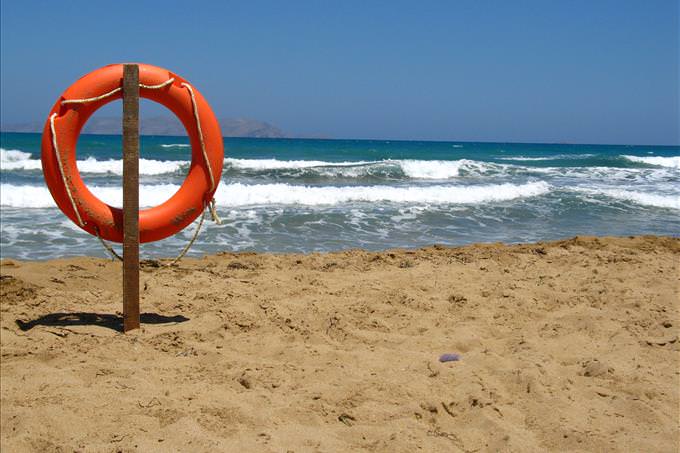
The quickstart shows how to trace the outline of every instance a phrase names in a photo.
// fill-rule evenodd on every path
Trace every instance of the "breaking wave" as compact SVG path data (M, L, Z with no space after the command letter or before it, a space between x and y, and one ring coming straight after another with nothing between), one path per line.
M680 156L663 157L661 156L639 156L625 155L621 157L633 162L642 163L658 166L680 169Z
M220 185L215 198L220 206L233 207L255 205L292 205L323 206L354 202L425 203L434 204L476 204L511 200L519 198L538 196L550 192L550 185L544 182L532 182L525 184L502 184L459 186L440 185L420 187L370 186L316 187L285 184L247 184L237 183ZM46 187L2 184L0 192L0 205L17 208L45 208L54 207L55 203ZM170 184L140 185L140 206L148 207L160 204L179 189L178 185ZM103 201L113 206L120 206L122 202L122 187L92 186L90 190Z
M31 153L15 150L8 150L0 148L0 166L3 171L13 171L20 170L29 171L42 170L41 160L37 159L33 159ZM107 174L122 175L123 161L121 159L98 160L93 157L89 157L85 159L77 161L77 166L80 172L86 174ZM139 170L141 175L153 175L170 174L175 173L189 165L188 161L159 160L147 159L139 159Z
M575 188L575 191L591 195L601 195L620 200L633 202L640 205L667 208L680 210L680 195L676 194L668 195L669 194L649 193L619 188L601 188L597 189L585 188Z

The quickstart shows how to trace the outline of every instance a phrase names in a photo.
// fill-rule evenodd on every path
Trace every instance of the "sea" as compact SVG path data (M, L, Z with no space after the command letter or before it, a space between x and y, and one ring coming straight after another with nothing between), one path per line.
M224 171L215 197L222 225L207 220L189 255L198 256L224 251L287 252L321 252L360 248L378 251L394 247L413 248L435 244L452 246L480 242L518 243L553 240L581 235L637 235L646 234L680 236L680 146L626 146L413 141L225 138ZM26 133L0 133L0 254L4 259L41 260L73 256L108 256L98 240L75 225L57 208L43 180L40 158L41 134ZM187 137L143 136L141 140L140 179L140 206L150 207L164 202L179 188L188 170L191 151ZM82 177L95 195L112 206L122 206L122 144L120 136L81 135L77 147L77 164ZM192 237L195 225L165 240L141 245L142 258L174 257Z

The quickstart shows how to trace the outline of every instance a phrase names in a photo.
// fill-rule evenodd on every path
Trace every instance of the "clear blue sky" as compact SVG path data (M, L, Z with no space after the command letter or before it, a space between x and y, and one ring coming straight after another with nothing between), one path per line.
M58 95L81 75L111 62L138 61L167 67L189 79L203 92L219 116L253 118L270 122L292 134L329 136L335 138L363 138L645 144L679 144L679 9L678 0L516 1L368 2L192 1L53 1L3 0L1 10L1 112L3 123L42 120Z

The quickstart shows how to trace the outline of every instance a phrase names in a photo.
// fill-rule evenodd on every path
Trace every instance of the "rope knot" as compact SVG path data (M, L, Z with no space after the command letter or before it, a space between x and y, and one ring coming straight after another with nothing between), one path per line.
M218 225L222 225L222 221L220 217L218 216L216 208L216 203L215 198L212 198L209 203L209 207L211 215L212 220Z

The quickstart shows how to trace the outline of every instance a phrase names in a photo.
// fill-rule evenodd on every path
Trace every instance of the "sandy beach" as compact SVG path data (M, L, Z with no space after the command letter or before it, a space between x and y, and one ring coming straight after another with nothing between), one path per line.
M142 330L120 334L120 264L95 257L26 262L8 259L2 261L1 314L1 451L256 451L260 452L353 451L616 451L675 452L679 443L680 342L679 295L680 239L650 236L625 238L576 238L557 242L519 245L490 244L451 248L436 246L414 250L360 251L299 255L227 253L182 261L178 267L159 267L147 262L142 271ZM440 364L440 355L458 353L460 360Z

